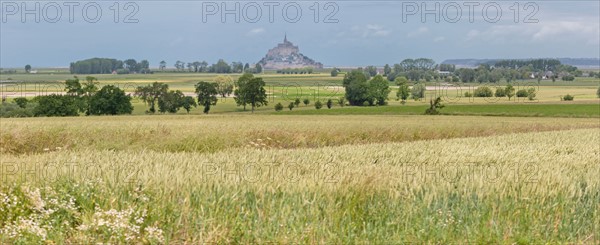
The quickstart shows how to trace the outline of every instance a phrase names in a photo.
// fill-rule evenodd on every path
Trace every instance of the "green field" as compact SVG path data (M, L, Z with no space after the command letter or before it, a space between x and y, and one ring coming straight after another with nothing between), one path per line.
M456 105L448 104L445 108L441 109L441 113L445 115L473 115L496 116L542 117L600 117L600 104L574 104L570 103L554 104L530 103L524 103L522 104L476 104L470 105L460 104ZM429 107L425 105L415 105L411 106L391 106L369 107L349 107L330 109L313 110L315 108L308 108L294 111L270 112L273 114L283 114L290 115L294 114L305 115L421 115Z

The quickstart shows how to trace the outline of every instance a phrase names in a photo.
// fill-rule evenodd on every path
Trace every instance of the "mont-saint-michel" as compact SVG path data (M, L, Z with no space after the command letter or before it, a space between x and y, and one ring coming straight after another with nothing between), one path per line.
M318 69L323 69L323 64L315 61L299 52L299 47L295 45L287 39L287 35L285 35L283 42L284 43L280 43L275 47L269 50L265 57L258 62L263 68L271 70L279 69L292 68L301 68L310 67Z

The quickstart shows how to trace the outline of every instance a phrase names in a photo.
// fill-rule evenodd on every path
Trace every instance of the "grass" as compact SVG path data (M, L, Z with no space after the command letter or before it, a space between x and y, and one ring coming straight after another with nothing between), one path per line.
M460 104L456 105L452 104L444 104L447 106L440 110L442 114L449 115L469 115L492 116L542 117L589 117L596 118L600 117L600 104L596 103L588 104L575 104L566 102L559 104L531 103L505 104L478 104L470 105ZM393 106L365 107L335 107L331 109L327 109L315 110L312 106L310 107L295 109L291 111L287 110L280 112L271 111L270 114L297 115L422 115L429 106L423 105L400 106L397 105Z
M353 144L384 143L465 137L479 137L514 133L598 127L598 120L593 118L558 120L551 118L526 118L422 116L349 116L243 115L232 115L189 116L179 115L55 118L27 118L1 119L0 124L0 152L4 154L38 154L57 149L72 151L85 150L111 150L115 151L132 150L137 151L150 150L162 152L194 152L203 153L234 150L247 147L254 148L257 143L266 144L262 148L290 149L299 148L313 148Z
M600 225L600 169L597 164L599 149L590 145L600 140L598 127L591 129L496 135L487 137L448 139L379 144L358 144L310 149L244 149L212 153L80 149L25 155L8 155L2 158L2 166L17 168L3 180L2 195L12 197L0 203L2 209L0 227L3 231L17 230L21 236L12 236L5 232L0 235L0 242L29 243L49 240L58 243L104 242L121 243L415 243L574 243L593 244L599 240L597 229Z

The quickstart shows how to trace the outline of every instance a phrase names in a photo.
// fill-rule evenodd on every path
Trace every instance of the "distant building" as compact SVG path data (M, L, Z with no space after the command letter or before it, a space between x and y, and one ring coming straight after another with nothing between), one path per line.
M305 56L299 52L299 48L289 41L287 39L287 35L285 35L283 43L278 44L275 48L269 50L265 57L258 62L265 69L272 69L299 68L311 67L312 68L322 69L323 65L319 62L317 62Z

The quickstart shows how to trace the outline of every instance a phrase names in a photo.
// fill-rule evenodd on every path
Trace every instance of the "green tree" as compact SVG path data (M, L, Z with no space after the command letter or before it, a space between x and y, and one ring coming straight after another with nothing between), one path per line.
M159 69L162 71L164 71L166 67L166 63L167 65L166 61L162 60L159 64Z
M598 87L596 94L599 99L600 97L600 87Z
M392 69L389 64L386 64L384 67L384 75L387 76L392 72Z
M295 103L294 102L290 102L288 106L288 107L290 111L295 107Z
M27 64L25 67L25 69L26 73L30 73L31 69L32 69L31 65Z
M508 84L505 88L505 94L508 98L510 102L510 100L515 94L515 91L514 87L510 84Z
M310 105L310 100L307 98L303 100L303 102L305 105L306 107L309 103Z
M397 94L397 99L401 100L401 104L405 104L410 95L410 89L408 85L408 80L404 77L398 77L395 79L396 83L399 87Z
M73 76L75 77L72 79L67 79L65 82L65 90L67 95L72 96L79 96L83 94L83 89L81 84L77 76Z
M339 72L338 73L338 69L337 68L333 68L331 72L331 77L337 77Z
M149 62L148 60L143 60L138 63L138 72L145 74L149 74L150 73Z
M19 98L15 98L14 101L20 108L26 108L28 102L27 98L23 97L17 97Z
M180 90L175 90L177 91L169 91L163 94L158 98L158 102L159 112L164 113L177 113L179 110L183 105L184 95Z
M198 82L195 86L195 91L198 97L198 104L204 106L204 108L203 113L208 114L210 110L210 106L212 105L216 105L218 100L217 97L218 93L217 88L218 84L216 83L212 83L206 82L200 81L202 82Z
M264 89L265 83L262 78L252 78L246 85L248 87L246 88L248 101L252 107L252 112L254 112L255 108L265 105L265 106L268 105L266 90Z
M369 74L370 77L376 76L377 74L377 68L374 66L367 66L364 71Z
M135 96L142 99L146 105L150 106L149 113L156 113L155 105L158 99L163 95L167 93L168 89L168 85L164 83L155 82L150 85L137 87L134 93Z
M281 103L277 103L274 107L274 108L276 111L280 111L283 110L284 107L283 106Z
M73 79L67 79L65 82L65 86L66 94L70 96L76 97L76 101L80 111L85 112L86 115L90 115L90 101L92 96L98 91L98 86L97 88L98 83L96 78L91 76L86 76L86 82L82 85L78 77L75 75Z
M224 76L220 75L215 78L216 87L218 94L222 96L222 97L226 97L232 94L233 92L234 84L233 79L229 76Z
M91 103L91 99L95 94L98 90L98 85L97 78L91 76L87 76L86 78L86 82L82 85L82 89L81 90L83 98L83 103L85 103L85 108L86 108L85 112L87 116L91 114L91 109L90 105Z
M535 88L529 88L527 91L527 96L530 101L536 100L535 99L536 95L536 91Z
M247 88L248 90L248 88L247 84L255 77L250 73L246 73L239 77L235 84L234 97L235 103L236 101L237 106L243 106L245 112L246 108L246 105L250 104L248 93Z
M417 84L414 84L411 90L411 94L413 99L415 100L419 100L425 97L425 93L426 89L425 85L420 83L415 83Z
M326 103L327 108L330 109L333 107L333 101L330 99L328 99L328 101Z
M107 85L102 87L99 91L91 96L89 102L89 109L88 113L91 115L112 115L127 114L131 114L133 110L133 107L131 103L131 97L125 94L125 92L117 87L112 85Z
M196 108L197 106L196 100L191 96L186 96L183 98L182 105L182 106L186 111L189 115L189 113L192 107Z
M369 85L366 77L364 73L360 70L353 70L345 74L343 81L343 85L346 91L345 95L350 105L354 105L359 106L364 104L364 102L369 100Z
M257 73L259 74L263 72L263 68L262 68L261 64L256 64L255 68L256 72Z
M371 104L384 105L386 105L390 91L391 91L389 87L389 82L384 78L380 75L376 75L369 83L370 93L369 100Z
M317 110L321 109L323 106L322 102L319 100L317 100L314 105Z
M134 59L128 59L124 61L125 67L127 69L132 72L137 72L139 71L139 67L137 61Z
M212 65L211 70L211 72L218 73L231 73L232 71L232 67L226 62L222 59L220 59L217 63Z
M296 108L297 107L298 107L301 102L299 98L296 98L294 102L293 102Z
M441 97L438 97L434 100L430 100L430 107L426 110L425 114L428 115L438 115L439 113L439 109L446 107L442 104L441 103Z

